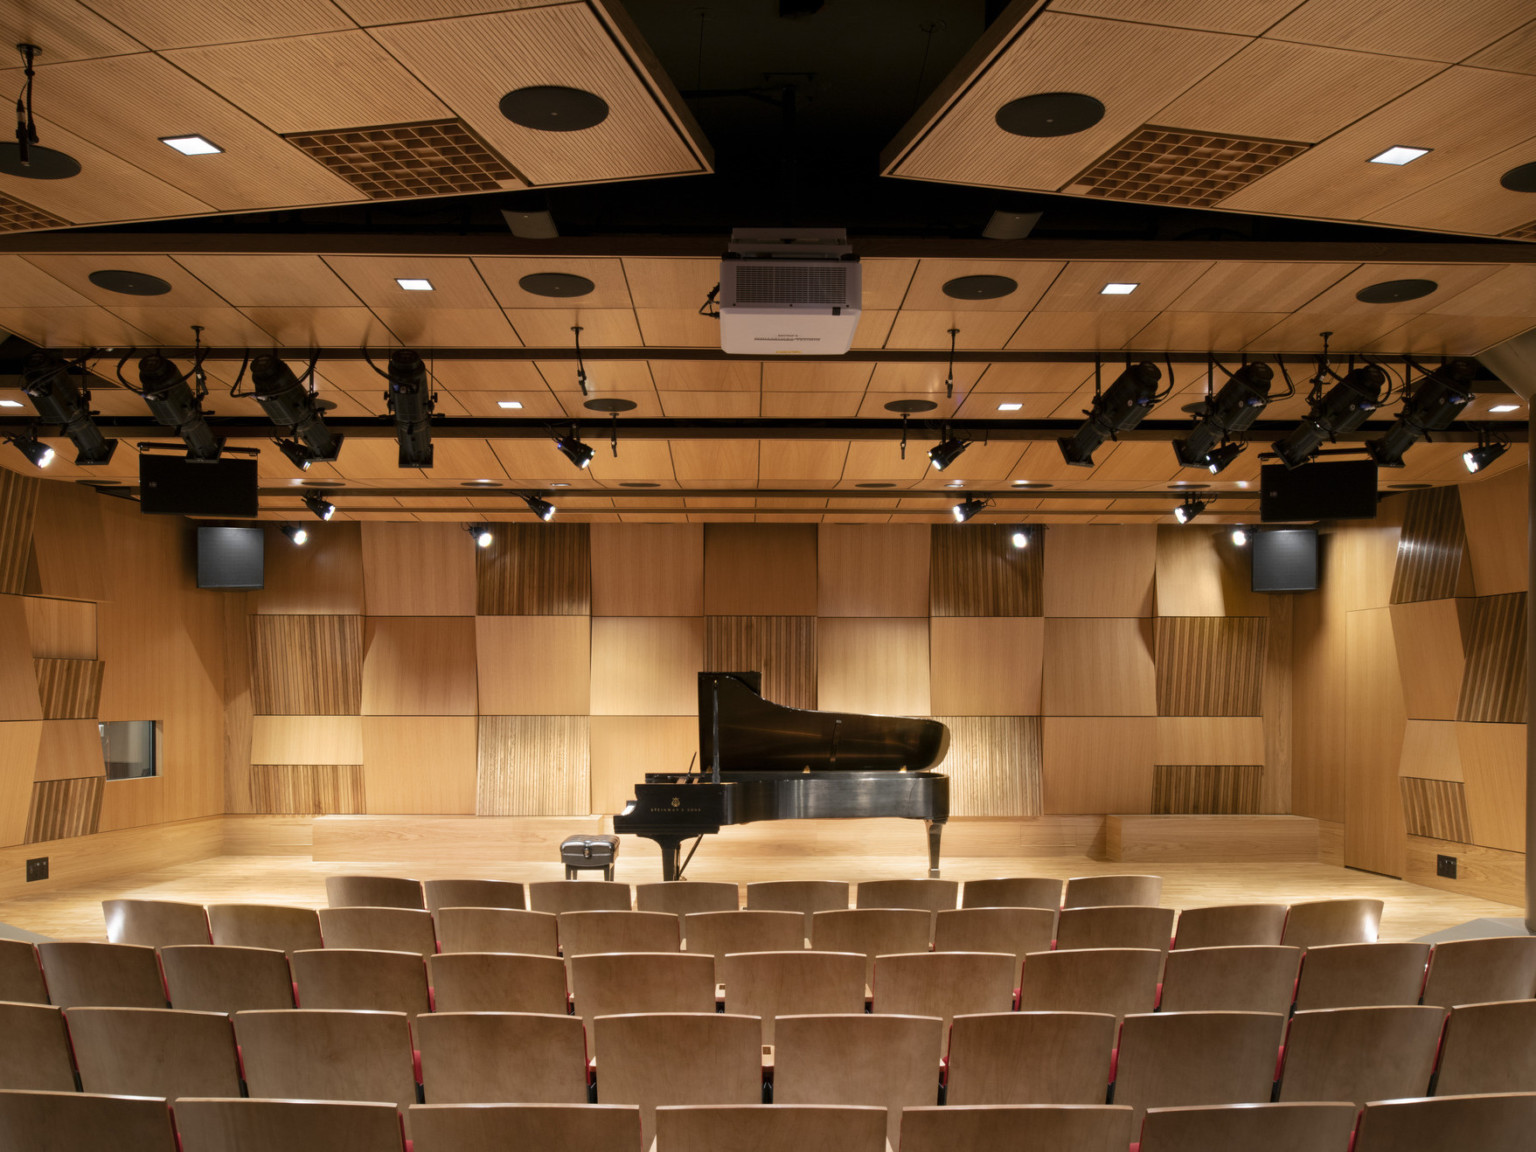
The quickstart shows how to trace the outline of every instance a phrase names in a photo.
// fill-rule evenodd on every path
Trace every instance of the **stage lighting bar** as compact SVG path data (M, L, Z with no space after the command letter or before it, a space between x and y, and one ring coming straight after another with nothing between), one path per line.
M398 468L432 468L434 456L430 424L437 397L431 390L424 362L416 352L408 349L401 349L392 353L388 361L386 403L395 420L397 441L399 447Z
M104 437L92 420L88 402L89 393L83 391L70 379L67 366L63 360L49 353L39 352L28 357L24 364L21 378L22 388L45 423L59 425L77 449L76 465L106 465L111 459L119 441Z
M1350 371L1313 405L1308 414L1287 437L1273 444L1274 451L1288 468L1294 469L1306 463L1326 441L1355 430L1378 408L1386 374L1373 363Z
M1473 399L1472 383L1479 366L1474 360L1455 358L1444 362L1439 368L1423 377L1406 400L1393 425L1382 437L1367 444L1367 450L1379 466L1402 467L1404 454L1412 445L1432 432L1442 430L1449 426Z
M181 373L172 362L157 353L151 353L141 358L138 365L139 391L157 422L166 427L174 428L187 447L187 458L193 460L218 460L222 453L225 441L214 436L201 409L200 397L188 383L196 371Z
M1151 409L1156 400L1162 374L1154 364L1144 362L1128 366L1104 392L1096 398L1087 414L1088 419L1072 437L1057 440L1066 464L1085 467L1093 466L1092 452L1117 433L1135 428Z
M1184 467L1204 467L1217 474L1243 452L1243 446L1227 443L1232 433L1246 431L1263 411L1268 402L1273 370L1265 363L1250 363L1239 367L1207 403L1206 409L1187 438L1172 441L1177 459Z
M250 367L252 386L256 400L273 423L290 429L297 443L278 441L285 456L303 470L315 461L332 462L337 459L344 437L333 433L324 423L323 414L332 404L315 396L283 360L271 353L253 357Z

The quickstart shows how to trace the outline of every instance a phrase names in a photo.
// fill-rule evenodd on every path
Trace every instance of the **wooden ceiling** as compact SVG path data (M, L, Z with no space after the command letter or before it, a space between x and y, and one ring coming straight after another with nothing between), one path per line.
M1536 12L1526 0L1176 0L1016 0L895 139L883 158L886 175L979 186L1124 198L1147 203L1181 203L1167 167L1132 195L1126 185L1094 192L1093 170L1129 142L1173 133L1207 138L1193 146L1213 149L1212 136L1234 140L1225 165L1212 164L1217 190L1192 207L1536 240L1536 195L1502 188L1503 173L1536 160ZM1106 108L1102 120L1084 132L1048 138L1014 136L997 126L995 114L1013 99L1056 91L1095 96ZM1273 140L1299 145L1300 154L1245 182L1242 159ZM1428 154L1401 167L1368 161L1396 146L1430 149Z

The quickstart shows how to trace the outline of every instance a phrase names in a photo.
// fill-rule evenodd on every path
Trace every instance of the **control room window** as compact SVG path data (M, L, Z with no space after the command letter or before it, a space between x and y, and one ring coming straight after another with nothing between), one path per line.
M110 721L99 724L107 781L152 777L160 774L159 757L159 721Z

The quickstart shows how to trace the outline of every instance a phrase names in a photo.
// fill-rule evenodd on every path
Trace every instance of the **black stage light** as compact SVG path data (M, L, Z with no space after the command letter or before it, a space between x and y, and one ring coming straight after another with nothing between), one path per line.
M1022 527L1018 527L1012 533L1010 539L1011 546L1015 549L1023 549L1028 547L1030 540L1028 530Z
M1232 529L1230 535L1231 542L1238 547L1246 547L1251 539L1248 530L1242 526L1237 526Z
M301 462L299 454L289 449L299 446L279 444L286 456L299 467L306 469L311 461L336 461L344 437L333 433L324 423L323 412L332 405L311 393L283 360L271 353L253 357L250 367L254 396L273 424L290 428L293 436L303 443L302 453L307 459Z
M54 459L55 453L52 447L42 443L33 436L28 434L6 437L7 442L15 446L19 452L35 466L39 468L47 467Z
M547 522L553 518L557 510L554 505L536 496L524 495L522 498L528 506L529 510L533 512L539 520Z
M1229 442L1211 450L1204 459L1204 464L1211 474L1219 474L1237 458L1242 454L1245 449L1246 445Z
M1273 371L1266 363L1248 363L1234 372L1208 402L1195 427L1187 438L1174 440L1173 444L1179 463L1186 467L1207 467L1215 474L1244 450L1239 446L1226 455L1219 468L1212 465L1212 458L1217 451L1233 447L1227 443L1232 433L1248 430L1268 403Z
M309 448L295 441L275 440L274 442L286 458L295 466L301 470L307 471L315 459Z
M1507 450L1507 444L1494 442L1480 445L1463 453L1464 465L1469 472L1474 473L1483 470L1503 455Z
M295 525L284 525L281 529L282 534L286 537L296 546L302 546L308 541L308 531L304 527Z
M323 521L329 521L336 512L336 506L318 494L311 493L304 496L303 501L306 508L317 517Z
M481 548L489 548L495 540L489 524L466 525L466 529L472 536L476 545Z
M1405 402L1392 427L1379 439L1368 443L1367 450L1379 466L1402 467L1404 454L1412 445L1431 432L1442 430L1450 425L1473 399L1472 383L1479 366L1475 361L1455 357L1421 379Z
M1385 373L1373 363L1350 371L1313 405L1309 413L1286 438L1273 444L1273 448L1287 468L1295 469L1308 461L1325 441L1356 429L1377 409L1383 385L1386 381Z
M1067 464L1088 467L1093 465L1092 453L1107 439L1119 432L1131 429L1140 423L1155 402L1162 374L1154 364L1143 362L1127 367L1105 392L1096 397L1084 423L1074 436L1057 441Z
M953 436L949 436L929 450L930 465L937 471L943 471L955 461L969 446L969 442Z
M187 458L195 460L217 460L222 453L224 441L214 436L201 409L200 398L187 382L197 370L183 374L168 360L156 352L139 359L140 393L157 422L164 426L174 428L187 446Z
M386 402L396 422L396 435L399 447L398 468L432 468L433 460L430 423L436 400L428 381L426 367L420 356L412 350L401 349L392 353L388 362Z
M1203 501L1191 498L1186 500L1174 509L1174 515L1179 524L1189 524L1208 507L1209 501Z
M60 425L77 449L76 465L103 465L109 462L117 446L117 440L105 438L92 420L89 410L88 393L83 393L69 377L67 365L58 357L40 351L28 357L23 367L21 385L45 423Z
M574 426L568 435L554 439L556 447L572 464L581 469L587 469L595 456L595 450L588 444L578 438Z
M957 522L965 523L986 507L991 501L974 498L952 506L952 514Z

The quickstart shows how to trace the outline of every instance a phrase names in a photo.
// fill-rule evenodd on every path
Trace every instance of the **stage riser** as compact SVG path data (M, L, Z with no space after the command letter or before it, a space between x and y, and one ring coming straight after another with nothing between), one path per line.
M1203 863L1276 862L1313 862L1319 859L1319 822L1305 817L1253 815L1111 815L1106 818L1106 859L1140 863L1163 862Z

